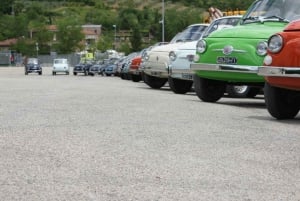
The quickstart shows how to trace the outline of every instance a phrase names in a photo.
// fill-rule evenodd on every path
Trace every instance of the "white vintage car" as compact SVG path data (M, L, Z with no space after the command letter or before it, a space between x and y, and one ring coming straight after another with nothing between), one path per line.
M169 72L169 61L170 63L169 55L170 51L175 51L180 45L185 43L189 43L193 41L197 41L202 35L205 30L208 26L208 24L194 24L189 26L183 31L176 35L169 44L155 47L151 49L152 50L146 53L148 54L143 56L142 67L143 74L145 83L152 88L158 89L165 85L168 80Z
M185 43L178 46L176 50L169 51L170 66L169 64L169 75L168 79L169 85L172 91L179 94L184 94L190 91L193 84L193 74L190 69L190 65L193 61L195 56L196 51L196 47L197 41L192 41L194 42ZM242 16L240 14L236 16L228 16L219 18L213 21L210 25L205 31L201 37L206 37L214 31L219 30L237 25Z
M53 60L52 75L56 75L58 73L64 73L68 75L69 75L69 73L70 69L68 60L64 58L58 58Z

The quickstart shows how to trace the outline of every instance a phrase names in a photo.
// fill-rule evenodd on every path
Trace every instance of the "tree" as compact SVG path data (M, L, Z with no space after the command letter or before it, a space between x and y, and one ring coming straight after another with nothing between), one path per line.
M111 36L112 35L105 35L103 34L100 38L98 42L97 43L97 49L101 51L102 52L103 52L108 49L111 49L112 47L113 40Z
M139 51L141 50L142 42L142 37L140 31L141 30L137 27L134 27L133 30L132 37L130 39L131 44L132 48L132 51Z
M64 20L61 20L58 24L58 31L57 35L58 39L59 42L57 47L58 49L57 51L60 53L69 53L74 52L78 50L82 50L83 49L85 44L80 43L84 40L84 35L82 32L82 28L81 26L77 24L76 18L68 18Z

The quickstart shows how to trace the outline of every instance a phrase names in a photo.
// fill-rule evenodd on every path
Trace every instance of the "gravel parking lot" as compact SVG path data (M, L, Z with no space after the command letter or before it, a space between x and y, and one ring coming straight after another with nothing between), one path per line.
M58 75L52 77L50 68L45 68L42 76L35 74L24 75L24 69L20 67L2 68L0 70L0 124L0 200L7 201L114 201L260 201L300 201L300 116L293 120L279 121L272 118L266 110L262 96L254 99L238 99L224 98L214 104L201 102L194 93L183 95L174 94L167 86L159 90L152 90L142 82L138 83L122 80L117 77Z

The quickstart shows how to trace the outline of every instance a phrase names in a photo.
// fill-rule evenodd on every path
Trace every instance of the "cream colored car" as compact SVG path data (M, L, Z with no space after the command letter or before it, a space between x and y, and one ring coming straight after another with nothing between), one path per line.
M145 83L152 88L158 89L165 85L168 80L169 72L169 62L170 64L169 53L172 51L176 51L179 46L185 43L189 43L193 41L197 41L201 36L208 26L208 24L194 24L189 26L183 31L174 37L174 39L168 44L160 46L157 46L153 48L143 57L142 68Z

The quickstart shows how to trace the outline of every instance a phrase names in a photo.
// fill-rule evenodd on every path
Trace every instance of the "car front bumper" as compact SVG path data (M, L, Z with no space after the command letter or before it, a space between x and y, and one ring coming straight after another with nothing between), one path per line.
M236 65L220 64L213 64L197 63L193 63L190 67L193 72L196 76L208 79L215 80L224 81L229 83L242 84L248 85L253 83L260 84L264 83L264 77L257 74L259 66Z
M257 66L236 65L222 64L205 64L195 63L190 65L192 71L202 71L200 70L207 71L212 71L229 72L246 73L250 73L257 74L258 70L259 67Z
M280 67L264 66L260 66L258 70L258 75L265 76L282 77L300 78L300 68L290 67Z
M189 69L176 69L170 68L170 77L177 79L187 80L191 80L192 82L193 78L193 72Z
M161 78L168 78L169 75L168 68L169 63L163 61L159 62L147 61L141 67L143 73L153 76Z
M30 73L37 72L35 73L42 72L42 69L38 68L30 68L32 69L27 69L27 72Z

